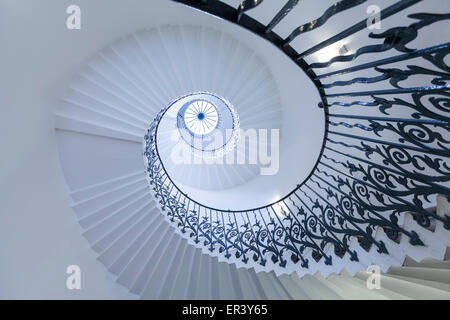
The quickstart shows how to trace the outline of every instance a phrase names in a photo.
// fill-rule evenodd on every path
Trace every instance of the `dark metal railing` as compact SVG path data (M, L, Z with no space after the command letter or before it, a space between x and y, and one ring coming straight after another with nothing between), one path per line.
M440 194L450 197L450 133L450 84L450 68L443 59L450 53L450 42L422 49L410 49L406 46L417 38L420 30L450 18L450 14L419 13L407 16L418 21L407 26L395 27L378 34L370 33L369 38L383 43L362 47L353 54L337 56L326 62L308 64L304 58L364 29L367 24L364 20L301 53L296 52L290 44L294 39L327 23L328 18L367 2L362 0L339 0L319 18L294 30L285 40L272 31L300 1L286 1L267 26L248 16L245 12L262 6L263 1L245 1L237 8L233 8L221 1L174 0L242 26L275 45L298 66L302 68L315 85L322 97L318 107L323 108L326 122L322 153L312 173L290 193L278 201L262 207L235 211L204 206L180 190L167 173L159 156L157 141L158 125L170 105L157 115L145 137L145 159L150 183L157 199L171 220L176 223L182 232L213 251L217 250L229 259L232 254L246 264L250 259L264 266L269 261L282 267L289 263L300 262L301 268L309 268L310 258L332 266L334 259L347 257L352 261L359 261L358 253L350 243L355 239L366 252L373 247L381 254L390 254L385 242L375 238L375 231L382 229L395 245L403 236L414 246L426 245L419 235L418 228L425 228L432 231L437 222L450 231L450 216L437 214L425 209L431 197ZM354 61L364 54L386 52L393 49L403 53L317 75L316 71L338 62L345 63ZM380 11L381 20L400 13L422 0L401 0ZM382 82L391 86L385 89L356 91L352 90L335 93L327 91L336 87L344 89L353 85L369 85ZM402 87L400 83L416 76L431 77L430 82L417 87ZM348 80L338 80L340 75L371 70L381 75L371 77L361 76ZM414 216L417 228L403 225L401 219L407 211ZM418 66L416 61L406 66L392 64L416 59L424 61L434 69ZM362 97L360 101L347 101L348 97ZM334 77L335 81L325 84L320 81Z

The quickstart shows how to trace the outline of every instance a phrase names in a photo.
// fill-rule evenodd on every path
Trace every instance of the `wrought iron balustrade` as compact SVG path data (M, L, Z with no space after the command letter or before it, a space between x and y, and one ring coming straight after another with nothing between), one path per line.
M318 18L293 30L285 39L273 31L296 6L301 6L301 1L285 1L269 23L265 26L245 13L263 6L266 1L245 1L236 9L218 0L174 0L231 22L251 31L276 46L307 74L322 96L318 106L323 109L326 121L325 136L320 157L310 176L280 200L262 207L239 211L233 211L205 206L188 196L171 180L158 153L157 137L159 122L171 105L160 112L151 125L145 137L144 153L149 181L156 197L164 210L181 231L211 251L217 250L227 258L233 255L245 263L253 262L265 266L268 261L281 267L294 263L305 269L311 268L311 260L331 266L339 259L357 261L361 258L354 246L355 240L364 251L375 249L381 255L390 255L388 247L398 243L405 237L412 246L429 246L420 235L420 227L433 232L436 224L441 224L446 230L450 230L450 216L438 214L427 209L433 196L440 194L450 197L450 84L450 68L445 60L450 51L450 42L423 48L413 48L412 42L418 38L422 29L436 28L450 18L450 14L423 12L407 15L412 20L410 24L370 33L369 38L379 43L359 47L351 54L338 55L325 62L307 63L305 59L319 51L366 28L368 22L364 19L299 54L291 45L296 38L320 28L332 17L363 4L366 0L344 0L336 2ZM407 9L412 8L422 0L400 0L379 12L381 20L400 15ZM363 55L380 55L384 53L391 55L360 64L353 63ZM416 227L403 226L404 213L413 214ZM414 79L424 81L421 86L402 86L402 82ZM382 230L392 244L375 236L378 229ZM317 73L339 62L339 70ZM374 84L384 84L386 88L370 89ZM363 90L350 89L355 85L368 87ZM363 72L350 79L340 77ZM341 92L330 91L341 87ZM366 76L369 71L376 76Z

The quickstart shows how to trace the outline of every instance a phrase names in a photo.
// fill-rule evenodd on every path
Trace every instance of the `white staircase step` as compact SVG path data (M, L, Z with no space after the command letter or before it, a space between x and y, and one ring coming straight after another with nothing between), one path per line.
M201 259L202 253L200 249L196 249L195 251L193 260L190 269L188 277L189 277L188 285L185 292L185 298L187 299L189 298L194 299L197 297L197 293L199 290L198 286L202 281L202 274L200 274Z
M167 232L170 227L166 224L163 223L160 228L157 228L133 256L130 260L128 260L119 274L117 282L131 288L133 284L137 281L141 274L147 275L145 268L152 258L154 254L158 254L158 249L161 249L173 235L173 233Z
M433 269L422 267L406 267L392 266L389 270L389 274L409 277L426 280L433 281L450 284L450 269L441 269L431 268Z
M110 230L113 230L121 226L124 230L128 225L128 221L130 217L134 217L136 212L141 212L143 208L148 208L148 210L156 206L155 203L144 194L144 195L139 198L135 201L120 209L116 211L111 215L90 228L86 230L83 234L90 242L94 243L96 242L110 232ZM150 203L152 206L149 207Z
M102 221L116 212L139 200L143 196L148 193L148 187L142 184L127 187L123 192L123 193L119 191L104 197L105 201L103 204L101 199L97 199L89 203L84 203L82 207L75 207L80 216L79 222L82 227L87 229ZM107 201L106 198L110 198Z
M167 232L167 235L162 238L158 245L152 248L152 252L140 274L136 279L131 287L131 292L140 295L146 287L151 278L157 270L157 267L167 265L167 261L171 261L170 256L176 250L177 244L176 239L178 236L174 233Z
M196 254L199 250L194 247L188 244L182 259L183 263L180 266L179 270L174 276L172 286L168 295L171 299L189 299L189 296L187 296L187 291L191 277L191 272L195 257L199 254Z
M114 189L127 184L134 181L140 177L144 174L144 170L134 172L126 175L115 178L93 185L77 190L72 191L70 194L72 198L75 203L91 197L96 194L100 194L108 190L114 190Z
M243 294L235 293L235 290L232 282L233 282L231 275L229 271L229 265L225 262L219 262L218 265L218 272L219 276L217 279L219 290L220 295L220 299L244 299Z
M406 257L405 261L403 265L405 267L418 267L429 268L446 269L450 269L450 260L445 260L443 261L435 259L429 258L423 259L422 261L418 262L412 259L413 258Z
M146 223L139 224L137 225L114 243L97 258L108 267L112 273L117 274L122 270L150 236L151 236L155 229L163 225L163 219L149 215L144 218Z
M129 218L120 225L113 229L107 234L92 244L93 249L97 252L100 253L106 250L113 243L130 232L133 232L134 228L141 224L147 214L150 218L149 212L153 209L150 201L149 203L137 211L133 214L131 214Z
M327 286L315 277L315 276L307 274L301 278L294 274L289 277L291 277L292 281L296 282L299 287L303 292L309 299L321 299L338 300L342 298L328 286Z
M292 298L292 299L299 300L304 300L309 299L309 297L302 289L298 284L297 282L292 280L291 276L287 275L281 275L277 277L279 281Z
M395 279L402 280L406 282L410 285L409 291L405 290L404 294L408 296L412 296L412 292L415 292L414 298L418 299L449 299L450 295L450 285L445 283L438 282L420 279L389 274L385 276L391 279ZM391 289L399 292L398 285ZM415 284L421 285L419 287L415 285ZM438 291L432 289L434 289L440 290Z
M168 255L172 254L168 263L159 263L156 267L155 272L154 272L146 285L146 287L141 295L141 299L168 299L170 290L166 287L171 287L173 284L173 280L177 273L181 264L183 263L183 256L186 249L186 243L180 236L174 238L174 245L176 249L171 252L172 253L167 252Z
M287 299L289 298L287 294L286 294L279 284L274 281L275 275L272 273L261 272L257 274L257 277L260 282L266 296L269 300L280 300Z
M79 118L74 117L60 114L55 114L55 128L58 130L70 131L84 134L93 135L97 135L103 137L117 139L131 142L136 143L142 143L142 137L139 133L126 130L115 127L102 125L97 124L90 121Z

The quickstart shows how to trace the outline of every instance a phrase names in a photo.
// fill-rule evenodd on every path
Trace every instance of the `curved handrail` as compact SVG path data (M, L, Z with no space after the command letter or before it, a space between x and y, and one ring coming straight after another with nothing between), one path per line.
M363 29L363 21L299 54L269 28L244 14L241 7L235 9L219 1L175 0L242 26L269 41L280 49L312 79L322 97L318 107L323 107L326 116L325 137L319 159L309 177L283 198L267 205L247 210L224 210L203 205L187 195L170 178L159 156L157 138L159 122L172 104L161 110L151 125L145 137L144 152L149 181L162 208L183 233L212 251L217 250L229 259L233 251L237 259L247 263L250 256L254 262L264 266L269 261L282 267L301 261L302 268L307 269L309 265L309 254L316 262L323 259L324 265L331 266L336 257L359 261L358 250L352 242L354 238L365 251L375 248L378 254L390 254L385 241L375 237L375 232L381 228L393 245L397 245L402 237L406 237L412 246L424 246L421 228L434 232L433 225L440 224L450 231L450 216L437 214L424 208L431 195L442 194L450 198L450 189L446 186L450 181L450 168L447 163L450 158L450 116L450 86L445 82L450 80L450 69L443 60L450 51L450 43L418 50L406 49L405 45L417 38L420 29L450 18L450 13L442 15L423 13L408 16L419 21L408 26L393 28L376 35L371 34L372 39L384 39L389 47L371 47L372 53L395 49L404 53L400 56L375 61L317 76L313 69L320 69L322 64L307 64L302 58ZM325 90L337 85L345 88L357 83L365 84L388 81L393 89L326 94ZM370 69L383 74L373 78L357 77L352 80L334 82L324 86L319 79ZM380 65L412 59L421 58L433 64L438 71L410 65L407 69L380 69ZM401 0L381 11L380 19L388 18L422 0ZM421 87L405 88L399 86L399 82L418 75L433 76L432 85L427 84ZM379 112L379 116L345 113L348 108L367 108ZM298 2L289 1L272 21L277 24ZM403 225L400 219L406 211L413 215L419 229ZM411 113L409 117L391 117L388 112L395 107ZM341 97L363 97L372 101L349 102ZM342 10L366 1L346 1ZM344 56L337 56L324 64L351 59ZM341 113L330 113L329 108L340 108ZM379 97L384 95L397 95L390 99Z
M197 201L191 198L179 188L176 184L168 174L166 169L161 159L157 143L157 138L159 125L160 121L164 116L166 112L170 109L170 107L180 100L187 96L183 96L170 103L166 107L161 110L155 118L150 127L155 127L155 131L151 134L151 130L149 129L146 136L144 137L145 145L154 144L155 155L158 160L159 158L159 164L161 168L168 180L174 187L178 192L187 198L194 203L206 209L217 211L231 212L238 213L243 213L258 210L266 209L275 205L276 205L290 197L297 190L302 186L299 184L290 192L282 198L266 205L249 209L237 210L233 210L216 208L204 205ZM149 151L147 147L144 148L144 154L148 157L145 151ZM150 134L155 138L150 141L149 137ZM315 170L315 166L312 170L312 172ZM308 181L307 177L304 181Z

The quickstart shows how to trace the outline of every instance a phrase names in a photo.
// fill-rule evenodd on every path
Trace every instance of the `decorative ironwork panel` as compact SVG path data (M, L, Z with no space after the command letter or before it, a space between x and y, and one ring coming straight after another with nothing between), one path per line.
M427 209L436 195L441 194L450 198L450 67L445 59L450 52L450 42L423 48L413 48L422 30L429 28L439 29L450 18L450 14L422 12L407 15L411 23L383 31L370 33L367 40L376 42L357 49L351 54L339 55L324 62L307 63L304 58L313 56L316 52L364 29L367 24L364 20L300 53L296 52L289 44L297 37L320 28L331 18L366 2L362 0L339 0L315 20L296 28L285 40L272 31L295 6L302 6L300 1L286 1L267 26L249 17L245 12L264 5L263 1L243 1L238 8L233 8L221 1L174 0L217 16L250 30L275 45L309 76L316 86L322 98L317 105L324 110L327 126L320 159L311 175L280 200L263 207L237 211L231 211L202 205L181 191L168 175L159 156L157 143L158 125L170 105L161 111L150 126L145 138L144 156L150 185L162 208L183 234L212 252L217 251L226 258L266 266L270 264L284 269L293 264L297 269L311 270L314 263L332 267L339 258L358 263L363 251L382 256L390 254L389 248L405 239L410 245L425 248L432 245L421 237L422 230L433 231L437 223L450 231L450 216L437 214ZM380 19L402 16L405 9L411 9L422 0L401 0L380 11ZM383 58L377 58L359 65L355 63L361 56L374 56L383 54ZM405 214L413 214L415 226L403 224ZM326 72L327 68L338 63L341 69ZM376 237L381 229L388 239ZM408 86L419 81L420 85Z

